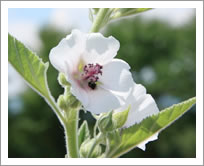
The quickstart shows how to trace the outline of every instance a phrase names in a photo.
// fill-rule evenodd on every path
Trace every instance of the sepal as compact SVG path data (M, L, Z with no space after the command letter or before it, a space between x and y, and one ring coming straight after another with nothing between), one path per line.
M110 112L101 116L98 121L98 127L101 133L106 133L106 132L114 130L114 125L112 119L112 117L113 111Z
M123 126L126 122L128 117L129 109L130 111L130 107L129 105L128 109L125 110L120 112L113 113L112 120L113 120L114 128L117 128L115 129L119 128L123 127Z
M82 143L88 139L90 139L90 134L87 121L84 121L80 127L78 131L78 143L79 147L80 147Z

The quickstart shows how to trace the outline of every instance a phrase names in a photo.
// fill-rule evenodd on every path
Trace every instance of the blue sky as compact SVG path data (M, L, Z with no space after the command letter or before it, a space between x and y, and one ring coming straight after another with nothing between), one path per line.
M40 23L40 24L44 22L46 22L46 20L47 20L54 9L52 8L10 8L8 11L8 18L9 24L11 23L15 23L19 21L20 20L32 20L33 22Z
M8 20L9 26L11 26L20 22L32 22L32 24L38 25L38 26L51 22L55 21L63 27L62 22L67 23L69 20L70 24L75 24L78 28L82 28L83 30L87 30L88 26L90 26L90 22L91 23L88 17L88 9L84 8L10 8L8 11ZM58 14L59 15L61 15L56 18L54 17Z

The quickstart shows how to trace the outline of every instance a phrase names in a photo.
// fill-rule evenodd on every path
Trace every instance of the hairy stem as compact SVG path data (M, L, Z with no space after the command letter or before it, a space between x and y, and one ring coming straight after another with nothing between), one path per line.
M61 124L64 126L65 122L65 120L61 112L61 111L54 100L53 97L49 97L52 95L49 96L49 95L45 97L46 102L49 104L54 111L58 118Z
M65 130L66 142L67 155L71 158L78 158L79 156L78 141L78 137L77 133L78 129L78 119L79 113L78 109L72 109L68 111L67 110L66 122L64 126Z
M109 8L100 8L100 10L98 12L96 17L94 21L91 29L90 32L99 32L100 29L103 25L104 19L106 15L109 10Z

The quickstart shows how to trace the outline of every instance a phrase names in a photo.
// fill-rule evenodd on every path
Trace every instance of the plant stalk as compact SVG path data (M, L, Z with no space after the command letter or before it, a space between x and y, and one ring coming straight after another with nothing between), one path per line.
M100 8L94 21L91 29L90 32L99 32L101 27L103 26L103 22L106 15L109 10L109 8Z
M79 110L77 109L71 109L65 113L67 113L66 119L66 123L64 125L65 131L66 143L67 155L71 158L79 158L78 140L78 132L77 134L78 128L78 122Z

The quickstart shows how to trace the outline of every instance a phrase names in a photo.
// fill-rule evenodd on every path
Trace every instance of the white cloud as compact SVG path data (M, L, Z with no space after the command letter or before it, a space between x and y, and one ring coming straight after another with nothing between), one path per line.
M23 43L29 48L33 51L35 52L39 51L42 42L41 41L38 34L38 29L39 29L37 25L31 22L24 20L25 21L21 21L14 23L9 24L9 28L8 29L9 33L15 37ZM9 65L8 68L8 80L9 78L8 87L8 93L9 97L13 97L23 92L27 89L27 87L24 81L11 65Z
M13 67L9 64L8 67L8 96L10 97L14 97L23 92L27 89L27 87L25 83L18 73L17 73Z
M58 29L64 31L66 31L73 26L73 22L74 22L72 18L69 14L68 10L66 9L54 9L50 16L49 21L48 21L51 26L53 26Z
M88 16L89 14L88 9L82 8L74 8L76 9L71 8L68 8L64 9L54 9L49 19L49 24L50 24L56 28L58 28L58 29L66 32L66 31L71 29L69 28L78 28L83 31L86 32L88 32L91 25L91 21L90 21Z
M156 19L154 18L159 19L167 22L174 26L178 26L182 25L186 23L191 19L194 14L195 16L195 9L193 8L171 8L173 9L167 8L158 8L142 13L141 12L141 17L147 20Z
M26 20L21 20L19 21L14 23L10 23L9 26L8 30L10 34L17 38L19 40L32 50L32 51L37 52L40 48L42 44L41 40L40 40L38 32L39 28L39 25L33 23Z

